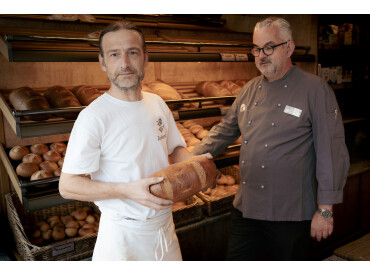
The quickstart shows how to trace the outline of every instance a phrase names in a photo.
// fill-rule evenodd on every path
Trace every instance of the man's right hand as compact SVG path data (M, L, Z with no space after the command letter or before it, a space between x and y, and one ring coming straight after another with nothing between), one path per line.
M161 210L169 207L174 203L170 200L164 199L157 197L150 193L150 185L158 183L164 179L161 177L153 177L151 178L146 178L142 179L132 182L126 183L122 183L122 188L125 188L124 193L127 195L124 197L130 199L144 206L151 208L155 210Z

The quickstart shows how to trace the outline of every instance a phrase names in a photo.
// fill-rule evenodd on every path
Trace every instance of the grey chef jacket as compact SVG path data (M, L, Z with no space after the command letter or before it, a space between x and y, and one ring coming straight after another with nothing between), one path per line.
M328 85L320 78L302 70L295 65L280 79L269 83L263 76L257 77L248 82L242 89L229 111L223 118L219 124L213 127L206 138L194 148L193 152L198 155L209 151L214 157L226 149L229 144L242 135L239 164L241 181L233 203L235 208L243 212L243 217L262 220L279 221L299 221L312 219L317 207L316 202L323 204L334 204L342 202L344 187L349 167L349 157L345 142L342 119L334 93Z

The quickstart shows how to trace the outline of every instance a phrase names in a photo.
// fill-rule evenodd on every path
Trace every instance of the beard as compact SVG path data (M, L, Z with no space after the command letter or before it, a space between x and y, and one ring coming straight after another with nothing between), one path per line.
M265 57L257 62L256 65L257 68L264 76L269 77L274 76L277 72L277 64L274 64L269 58Z
M120 70L117 72L112 73L108 71L107 72L108 77L112 84L119 88L119 89L123 89L125 90L138 87L141 83L144 77L144 73L145 72L141 71L140 72L133 68L127 67L124 69ZM133 74L129 76L124 76L120 75L123 73L129 73Z

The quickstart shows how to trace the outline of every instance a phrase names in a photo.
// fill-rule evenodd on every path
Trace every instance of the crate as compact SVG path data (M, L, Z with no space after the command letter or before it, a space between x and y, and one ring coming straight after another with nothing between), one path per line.
M207 216L213 216L230 211L233 206L233 201L236 193L229 193L222 197L215 197L209 196L200 191L197 195L204 203L203 208L204 211ZM234 177L236 181L236 185L240 183L239 169L238 165L233 165L225 167L219 169L222 174L226 175L230 175Z
M173 219L176 228L195 222L199 221L203 219L203 212L202 207L204 203L203 202L203 201L196 196L192 196L186 200L187 205L172 211Z
M97 234L82 237L68 238L64 240L48 244L44 246L36 246L30 243L25 229L30 227L35 223L39 221L44 220L53 215L67 215L73 211L81 207L90 206L96 214L100 214L98 207L94 204L90 202L85 202L77 201L66 204L53 207L32 212L27 212L21 203L16 193L9 193L5 195L7 207L8 219L10 227L12 230L16 247L18 252L23 259L29 261L44 261L48 260L53 261L81 260L92 256L97 236Z

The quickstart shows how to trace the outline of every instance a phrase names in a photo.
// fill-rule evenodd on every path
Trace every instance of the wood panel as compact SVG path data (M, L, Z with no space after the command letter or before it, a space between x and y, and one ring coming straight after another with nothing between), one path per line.
M370 227L370 171L366 171L366 172L360 175L360 226L361 230L369 231Z

